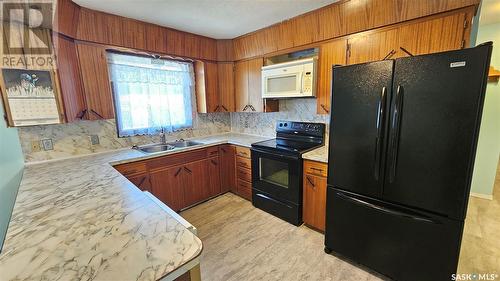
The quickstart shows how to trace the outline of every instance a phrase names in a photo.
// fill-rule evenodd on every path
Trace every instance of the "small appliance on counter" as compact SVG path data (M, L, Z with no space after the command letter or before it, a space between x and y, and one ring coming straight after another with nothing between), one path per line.
M452 280L452 274L456 272L473 171L492 46L491 42L474 48L333 68L332 107L329 155L327 199L325 242L326 253L334 252L397 280L415 281L426 280Z
M302 154L324 145L325 124L319 123L294 122L290 121L278 121L276 128L276 137L277 138L252 144L251 152L252 164L252 201L254 206L263 210L295 225L300 225L302 222L302 195L303 167Z

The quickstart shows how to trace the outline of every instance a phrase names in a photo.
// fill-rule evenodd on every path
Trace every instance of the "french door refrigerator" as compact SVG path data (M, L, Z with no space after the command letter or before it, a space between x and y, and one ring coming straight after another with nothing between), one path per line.
M325 240L325 252L333 252L397 280L451 280L451 275L456 271L471 181L492 47L490 42L474 48L334 68L332 87L332 110L330 128L329 164Z

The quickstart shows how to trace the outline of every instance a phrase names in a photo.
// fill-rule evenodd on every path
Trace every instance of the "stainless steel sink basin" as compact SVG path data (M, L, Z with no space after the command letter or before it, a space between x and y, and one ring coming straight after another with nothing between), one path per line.
M164 144L156 144L141 146L137 147L137 149L143 152L148 153L154 153L175 150L175 149L188 147L203 144L195 141L186 141L182 140L182 141L171 142Z
M178 148L190 147L191 146L200 145L201 143L194 141L186 140L188 141L179 141L168 143L168 145L171 145Z

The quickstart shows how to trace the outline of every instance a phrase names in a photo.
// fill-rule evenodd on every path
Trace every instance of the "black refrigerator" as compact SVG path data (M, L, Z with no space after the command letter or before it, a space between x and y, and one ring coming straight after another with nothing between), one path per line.
M451 275L456 272L474 163L492 47L490 42L474 48L348 66L334 67L332 87L332 110L330 126L329 161L326 215L325 250L366 266L395 280L451 280Z

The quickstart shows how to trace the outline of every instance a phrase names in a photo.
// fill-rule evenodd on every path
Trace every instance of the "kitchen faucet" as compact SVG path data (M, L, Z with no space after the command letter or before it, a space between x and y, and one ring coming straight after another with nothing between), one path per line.
M159 134L160 138L160 143L162 144L166 144L166 138L164 130L164 128L161 128L161 130Z

